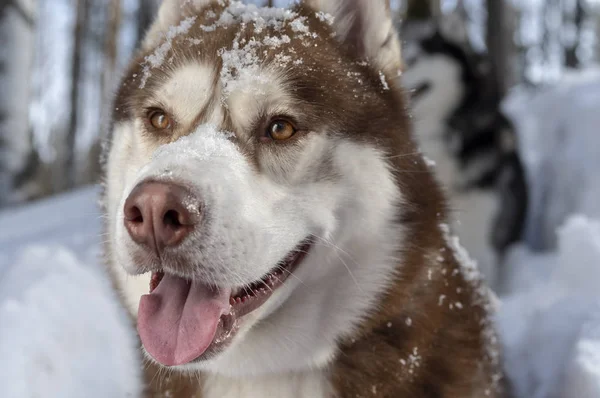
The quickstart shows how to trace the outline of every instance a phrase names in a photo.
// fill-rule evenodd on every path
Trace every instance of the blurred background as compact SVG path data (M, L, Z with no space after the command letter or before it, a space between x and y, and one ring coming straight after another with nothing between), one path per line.
M600 391L600 299L596 290L600 275L600 14L600 0L391 0L391 8L401 35L405 65L401 78L409 101L416 137L424 154L448 193L455 218L453 228L480 267L488 283L504 300L498 323L508 350L504 361L517 397L599 397ZM8 276L2 286L2 274L13 268L50 261L67 267L64 275L70 275L71 264L98 263L99 214L94 203L101 170L100 155L111 112L111 97L126 64L157 11L161 0L0 0L0 272L0 320L4 319L2 299L11 296ZM258 5L285 6L292 1L247 0ZM593 360L576 344L594 342Z

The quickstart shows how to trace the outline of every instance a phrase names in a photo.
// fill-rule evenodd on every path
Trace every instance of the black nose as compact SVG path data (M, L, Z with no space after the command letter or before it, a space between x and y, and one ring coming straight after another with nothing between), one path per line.
M124 224L131 237L136 243L146 246L160 254L166 247L174 247L183 241L194 229L202 217L200 201L185 188L174 183L160 182L142 182L134 188L125 202L124 211Z

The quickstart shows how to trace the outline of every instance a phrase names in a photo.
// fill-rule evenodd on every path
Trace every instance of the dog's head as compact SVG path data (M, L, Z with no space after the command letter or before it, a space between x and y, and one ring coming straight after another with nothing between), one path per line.
M336 341L352 331L389 284L402 246L402 224L436 196L429 173L410 138L402 93L397 84L400 66L399 42L385 0L314 0L288 10L261 8L227 0L166 0L139 53L124 78L117 97L106 166L106 205L109 260L134 314L145 350L157 362L182 369L206 369L233 375L290 370L324 363L334 355Z

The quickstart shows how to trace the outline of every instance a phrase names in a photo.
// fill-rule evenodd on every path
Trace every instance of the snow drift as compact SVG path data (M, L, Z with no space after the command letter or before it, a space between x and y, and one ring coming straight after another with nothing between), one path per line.
M545 254L534 254L523 246L513 248L505 264L509 273L508 294L502 298L503 304L497 319L502 342L504 346L505 371L512 383L516 397L531 398L549 398L553 397L574 398L600 397L600 292L597 285L600 280L600 223L581 216L568 218L567 222L558 232L558 248L556 252Z
M31 207L0 214L0 342L0 396L9 398L34 397L138 397L140 392L140 365L135 337L128 326L129 320L120 307L105 275L99 269L100 217L95 205L96 189L89 189L70 195L56 198Z

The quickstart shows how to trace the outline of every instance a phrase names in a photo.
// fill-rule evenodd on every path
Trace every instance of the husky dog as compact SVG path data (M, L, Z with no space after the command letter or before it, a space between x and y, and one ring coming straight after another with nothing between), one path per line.
M437 30L432 33L425 32L412 43L410 54L404 56L408 66L403 76L403 83L411 92L411 105L415 122L415 135L420 147L436 164L436 175L449 194L450 207L460 221L455 227L467 249L477 259L488 282L494 286L498 283L500 270L495 267L495 262L500 262L508 247L521 239L527 207L527 189L524 170L518 154L516 133L509 120L503 115L497 90L486 76L490 70L488 57L476 54L471 54L468 50L448 39Z
M448 232L445 199L412 139L410 121L398 78L401 67L399 41L385 0L311 0L289 9L260 8L228 0L165 0L137 55L125 75L117 95L111 136L107 145L104 202L108 240L105 253L115 284L136 322L147 364L148 396L212 397L499 397L500 378L488 297L473 268L460 262L464 256Z

